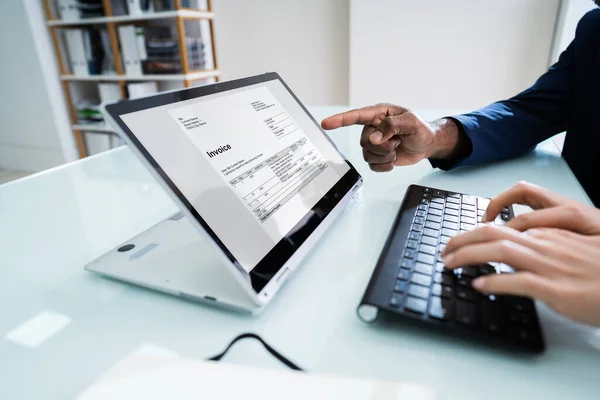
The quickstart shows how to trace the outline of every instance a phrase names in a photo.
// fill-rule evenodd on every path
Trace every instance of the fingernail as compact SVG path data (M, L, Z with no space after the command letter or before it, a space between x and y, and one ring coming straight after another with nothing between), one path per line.
M382 140L383 136L382 132L376 131L371 134L370 139L374 144L378 144Z
M484 222L487 220L487 212L488 211L484 212L482 216L481 221Z
M485 279L483 278L478 278L472 281L472 285L475 289L479 291L483 291L485 287Z
M451 263L454 257L454 254L448 254L443 256L443 260L444 264L449 266Z

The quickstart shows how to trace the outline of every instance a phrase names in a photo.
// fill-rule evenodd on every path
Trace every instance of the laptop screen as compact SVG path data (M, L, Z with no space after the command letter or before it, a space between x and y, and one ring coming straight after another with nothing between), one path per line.
M294 234L299 234L311 218L322 218L326 212L315 207L350 169L349 165L281 81L277 79L120 115L126 126L232 255L238 268L249 274L283 240L294 241Z

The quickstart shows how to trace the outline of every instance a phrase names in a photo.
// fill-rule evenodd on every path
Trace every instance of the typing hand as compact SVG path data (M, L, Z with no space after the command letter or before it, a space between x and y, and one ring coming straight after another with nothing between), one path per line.
M502 207L515 203L527 205L537 210L517 217L503 226L487 225L476 230L454 237L448 244L442 256L447 267L453 269L463 266L492 262L505 263L515 268L515 274L486 275L473 280L473 288L486 293L515 295L532 297L543 301L556 311L570 318L600 327L600 226L600 210L555 194L534 185L519 183L491 201L485 216L487 220L493 220Z
M380 172L390 171L396 166L410 165L430 156L434 137L435 124L429 124L405 108L389 104L380 104L352 110L326 118L320 123L324 129L329 130L357 124L364 125L360 141L363 151L363 157L373 171Z

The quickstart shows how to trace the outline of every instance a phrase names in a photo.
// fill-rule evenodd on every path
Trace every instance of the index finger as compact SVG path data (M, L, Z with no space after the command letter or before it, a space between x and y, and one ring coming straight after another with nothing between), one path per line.
M376 126L387 116L400 114L405 110L400 107L387 104L379 104L372 106L364 107L359 109L355 109L334 115L324 119L321 123L322 128L327 130L336 129L342 127L358 124L363 125L367 125L372 124Z
M527 182L521 181L507 190L501 193L491 200L482 218L482 222L488 222L494 220L504 207L514 204L520 204L529 206L534 209L548 208L571 202L568 198L561 196L541 187Z

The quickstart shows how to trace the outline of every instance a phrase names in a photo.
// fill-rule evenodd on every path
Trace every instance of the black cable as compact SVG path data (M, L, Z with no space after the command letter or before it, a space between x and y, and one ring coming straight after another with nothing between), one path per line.
M248 338L254 339L258 341L264 346L266 350L270 353L282 363L288 367L294 370L300 371L304 371L304 370L286 358L273 348L264 341L261 337L256 334L252 333L243 333L234 338L227 346L224 351L212 357L208 358L208 360L215 361L220 361L226 354L234 344L240 340Z

